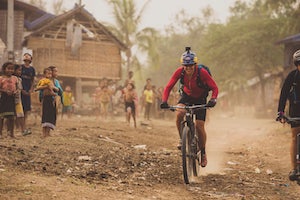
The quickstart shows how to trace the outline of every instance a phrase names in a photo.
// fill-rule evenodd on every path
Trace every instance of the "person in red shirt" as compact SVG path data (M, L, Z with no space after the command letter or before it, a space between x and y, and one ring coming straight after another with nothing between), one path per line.
M190 47L186 47L186 52L184 52L181 57L181 64L183 65L176 69L169 81L165 87L162 98L162 103L160 107L164 109L169 107L168 103L167 103L170 92L179 79L181 79L183 69L184 70L183 85L183 89L181 97L178 102L178 106L191 105L198 105L205 104L209 107L213 107L216 105L218 93L218 89L217 85L207 70L203 68L198 68L197 65L198 60L196 54L190 51ZM207 155L205 150L206 142L206 135L205 126L206 112L205 108L200 110L196 111L196 128L199 140L199 144L201 157L201 166L204 167L207 165ZM185 113L184 109L176 109L176 125L179 133L181 139L180 131L180 125L183 120ZM198 86L197 78L200 78L203 84L207 86L212 92L210 100L207 103L208 92L206 88ZM180 150L182 142L180 138L180 140L178 147ZM196 70L200 70L200 77L198 77L198 71Z

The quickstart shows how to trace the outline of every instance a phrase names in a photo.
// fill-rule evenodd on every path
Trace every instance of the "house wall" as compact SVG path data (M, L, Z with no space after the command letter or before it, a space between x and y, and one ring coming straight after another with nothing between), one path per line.
M32 37L28 39L27 47L33 51L33 65L38 73L42 74L43 69L52 65L57 67L59 72L59 79L63 84L62 86L70 85L74 92L76 101L79 103L80 107L82 103L87 101L84 97L86 94L88 97L91 92L89 88L87 92L85 85L91 81L98 83L102 78L117 80L121 79L121 58L120 49L114 44L107 42L83 41L81 46L76 56L73 56L70 48L66 47L64 39L53 39L37 37ZM95 88L98 86L96 83Z
M95 79L99 80L105 77L109 79L117 79L117 80L121 78L121 58L120 49L115 45L111 43L105 42L83 41L77 56L72 56L71 49L65 46L65 40L61 39L53 39L32 37L28 39L27 49L28 48L33 50L34 64L35 69L36 68L37 72L42 73L43 69L48 66L53 65L58 67L60 76L83 78Z

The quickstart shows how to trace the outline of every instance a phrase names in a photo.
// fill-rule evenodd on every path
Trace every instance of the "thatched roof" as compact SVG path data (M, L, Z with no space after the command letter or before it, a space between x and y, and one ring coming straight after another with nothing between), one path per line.
M40 23L45 23L54 18L54 15L46 12L43 10L35 6L25 3L24 2L15 0L14 3L14 10L17 11L23 11L24 13L24 27L28 30L33 30L39 27ZM7 10L7 1L9 0L0 0L0 10Z

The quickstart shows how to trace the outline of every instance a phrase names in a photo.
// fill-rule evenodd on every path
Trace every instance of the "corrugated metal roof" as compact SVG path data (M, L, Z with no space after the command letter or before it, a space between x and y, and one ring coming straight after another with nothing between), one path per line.
M289 36L283 39L276 42L276 44L282 44L291 43L300 42L300 33L295 35Z
M56 16L54 15L49 13L45 13L45 14L31 22L30 22L27 20L25 20L24 25L28 30L33 30L41 26L46 22L54 18Z
M53 14L48 13L45 11L37 7L24 2L15 0L14 3L14 10L20 10L24 12L24 27L28 29L29 30L33 30L40 27L41 25L47 21L48 21L55 17ZM9 0L0 0L0 9L3 10L7 10L7 1Z

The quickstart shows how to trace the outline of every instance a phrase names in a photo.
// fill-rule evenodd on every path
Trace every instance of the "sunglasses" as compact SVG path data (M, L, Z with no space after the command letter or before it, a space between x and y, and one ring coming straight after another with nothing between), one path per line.
M193 67L195 65L193 64L191 65L184 65L184 67L189 68Z

